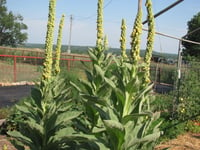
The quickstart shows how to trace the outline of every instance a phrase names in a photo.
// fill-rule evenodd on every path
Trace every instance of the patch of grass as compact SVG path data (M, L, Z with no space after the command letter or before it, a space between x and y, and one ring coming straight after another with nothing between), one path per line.
M0 108L0 119L4 119L8 117L11 113L12 108L11 107L8 107L4 108Z

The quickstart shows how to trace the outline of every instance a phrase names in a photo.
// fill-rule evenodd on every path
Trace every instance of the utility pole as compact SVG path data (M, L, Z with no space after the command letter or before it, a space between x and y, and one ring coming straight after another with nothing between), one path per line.
M69 39L67 53L70 54L71 52L71 43L72 31L72 27L73 17L74 16L70 15L70 26Z

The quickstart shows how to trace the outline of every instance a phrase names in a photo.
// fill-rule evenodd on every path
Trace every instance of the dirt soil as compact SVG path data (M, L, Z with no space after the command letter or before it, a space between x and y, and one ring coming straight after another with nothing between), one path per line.
M7 150L16 150L16 149L9 141L6 136L0 135L0 150L3 150L4 147L7 147Z
M188 134L181 135L176 138L178 139L174 139L156 146L155 150L164 150L168 149L169 150L200 150L200 133L198 134L186 133Z
M174 150L200 150L200 134L194 134L189 133L182 135L178 136L178 138L161 144L157 146L156 146L155 150L167 150L165 149ZM8 140L6 136L0 135L0 149L3 149L3 146L6 145L8 150L16 150L13 146Z

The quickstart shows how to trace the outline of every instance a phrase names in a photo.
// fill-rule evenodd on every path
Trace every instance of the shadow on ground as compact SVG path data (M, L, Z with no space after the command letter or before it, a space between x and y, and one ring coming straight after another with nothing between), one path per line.
M0 87L0 108L14 105L19 100L28 96L30 96L31 92L31 88L35 86L33 85L20 85L16 86L4 86ZM154 85L154 90L155 92L164 94L168 93L173 90L173 87L168 85L158 84L157 83L155 87Z
M35 86L32 85L22 85L18 86L10 86L0 87L0 108L14 105L15 103L21 99L26 97L29 96L30 96L31 92L31 88Z

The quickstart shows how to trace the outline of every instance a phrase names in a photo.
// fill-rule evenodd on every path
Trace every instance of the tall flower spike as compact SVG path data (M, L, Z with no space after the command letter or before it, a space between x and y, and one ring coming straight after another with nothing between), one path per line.
M124 19L122 19L121 30L121 35L120 42L121 46L120 44L121 51L121 55L123 60L125 60L127 58L126 51L126 27L127 29L126 24Z
M148 30L147 45L144 59L145 63L144 72L145 70L144 82L148 84L149 82L150 84L150 66L152 54L154 41L155 30L154 15L153 16L152 1L150 0L146 0L146 5L147 11L148 17L147 15L148 25Z
M45 58L43 66L44 67L42 75L42 84L49 81L51 77L52 69L52 57L53 41L54 26L55 22L55 14L56 0L50 0L49 3L49 13L48 18L47 29L45 45Z
M103 6L104 0L98 0L98 4L97 17L97 36L96 47L99 49L97 50L102 50L103 38L104 35L103 30Z
M57 43L56 47L56 51L55 64L55 73L54 71L55 75L56 75L60 73L60 55L61 51L62 39L62 34L64 23L65 15L62 15L62 17L60 21L58 33Z
M142 0L138 0L138 10L136 18L134 24L133 31L131 35L131 40L132 38L131 45L131 57L133 61L134 64L136 64L140 58L140 46L142 30Z

